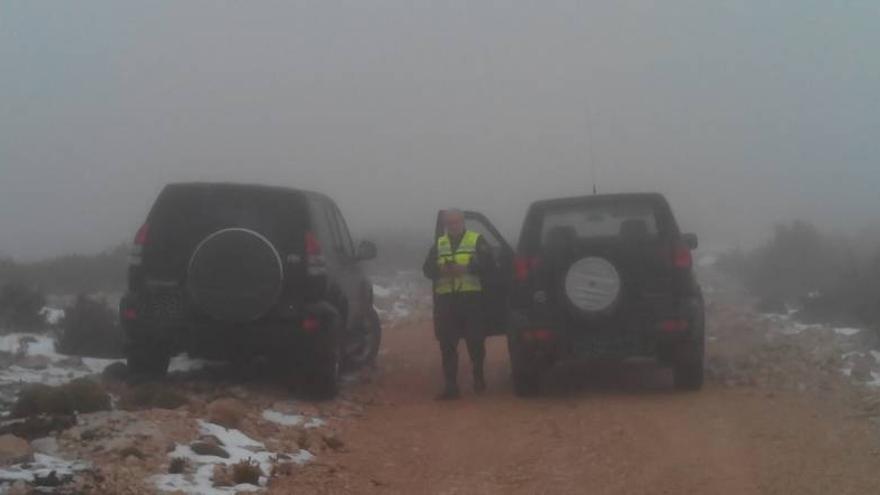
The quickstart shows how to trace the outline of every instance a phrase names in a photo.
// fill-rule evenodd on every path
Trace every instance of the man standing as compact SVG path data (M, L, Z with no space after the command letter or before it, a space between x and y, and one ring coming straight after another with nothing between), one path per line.
M479 394L484 393L486 386L483 371L483 364L485 356L485 316L482 277L490 276L495 266L493 256L488 244L479 233L466 230L464 215L460 210L448 210L443 213L444 234L431 249L423 266L424 275L434 281L434 301L435 333L440 345L445 386L442 392L437 396L437 400L451 400L460 397L457 381L458 359L458 343L461 338L465 340L472 365L474 390Z

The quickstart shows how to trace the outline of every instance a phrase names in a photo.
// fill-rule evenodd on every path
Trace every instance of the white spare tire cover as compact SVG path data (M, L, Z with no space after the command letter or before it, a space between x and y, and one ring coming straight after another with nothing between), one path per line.
M614 305L620 295L621 287L621 279L619 273L611 262L603 258L597 257L585 257L572 264L565 277L565 294L573 305L584 312L593 313L605 311Z

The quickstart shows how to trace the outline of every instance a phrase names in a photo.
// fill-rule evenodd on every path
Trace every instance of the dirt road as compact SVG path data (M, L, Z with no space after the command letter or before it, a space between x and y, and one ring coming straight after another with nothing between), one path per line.
M332 455L273 485L272 493L477 493L744 494L755 493L880 494L880 446L873 425L836 401L836 391L829 391L825 401L802 394L751 387L726 387L711 382L699 393L673 392L668 374L646 363L614 368L567 367L549 376L549 394L539 399L521 400L512 395L504 340L490 341L487 369L491 390L481 398L467 392L461 401L440 404L431 400L440 385L438 356L428 322L387 330L381 367L372 383L354 386L371 392L376 400L363 417L344 428L347 451ZM470 391L466 359L462 369L464 391Z

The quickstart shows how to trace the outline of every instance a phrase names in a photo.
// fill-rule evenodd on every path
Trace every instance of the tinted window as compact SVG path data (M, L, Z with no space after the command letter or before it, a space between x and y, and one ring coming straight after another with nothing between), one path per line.
M338 208L334 204L333 209L336 221L336 225L342 249L347 255L352 256L355 254L352 240L344 218Z
M541 223L541 242L545 243L554 236L564 235L578 239L587 239L617 237L623 237L636 240L641 239L655 239L658 235L658 225L655 207L651 202L641 201L593 203L551 208L544 211Z

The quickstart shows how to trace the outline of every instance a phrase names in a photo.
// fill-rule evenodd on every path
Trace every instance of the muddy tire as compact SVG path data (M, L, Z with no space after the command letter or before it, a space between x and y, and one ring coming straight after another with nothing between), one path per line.
M686 391L694 391L699 390L703 387L704 381L704 366L702 361L689 363L679 363L673 366L674 384L676 389Z
M540 375L534 371L518 370L520 371L514 370L512 377L514 392L518 397L532 397L537 396L540 392Z
M365 317L361 327L351 343L347 346L343 364L343 371L353 371L374 365L379 351L382 335L381 323L378 315L374 309L371 309Z
M522 397L531 397L540 394L541 369L529 349L525 348L517 336L509 336L508 343L511 367L513 387L515 395Z
M311 398L317 400L331 400L338 395L341 364L340 354L339 349L334 346L334 348L325 350L316 356L304 374L305 384L305 393Z

